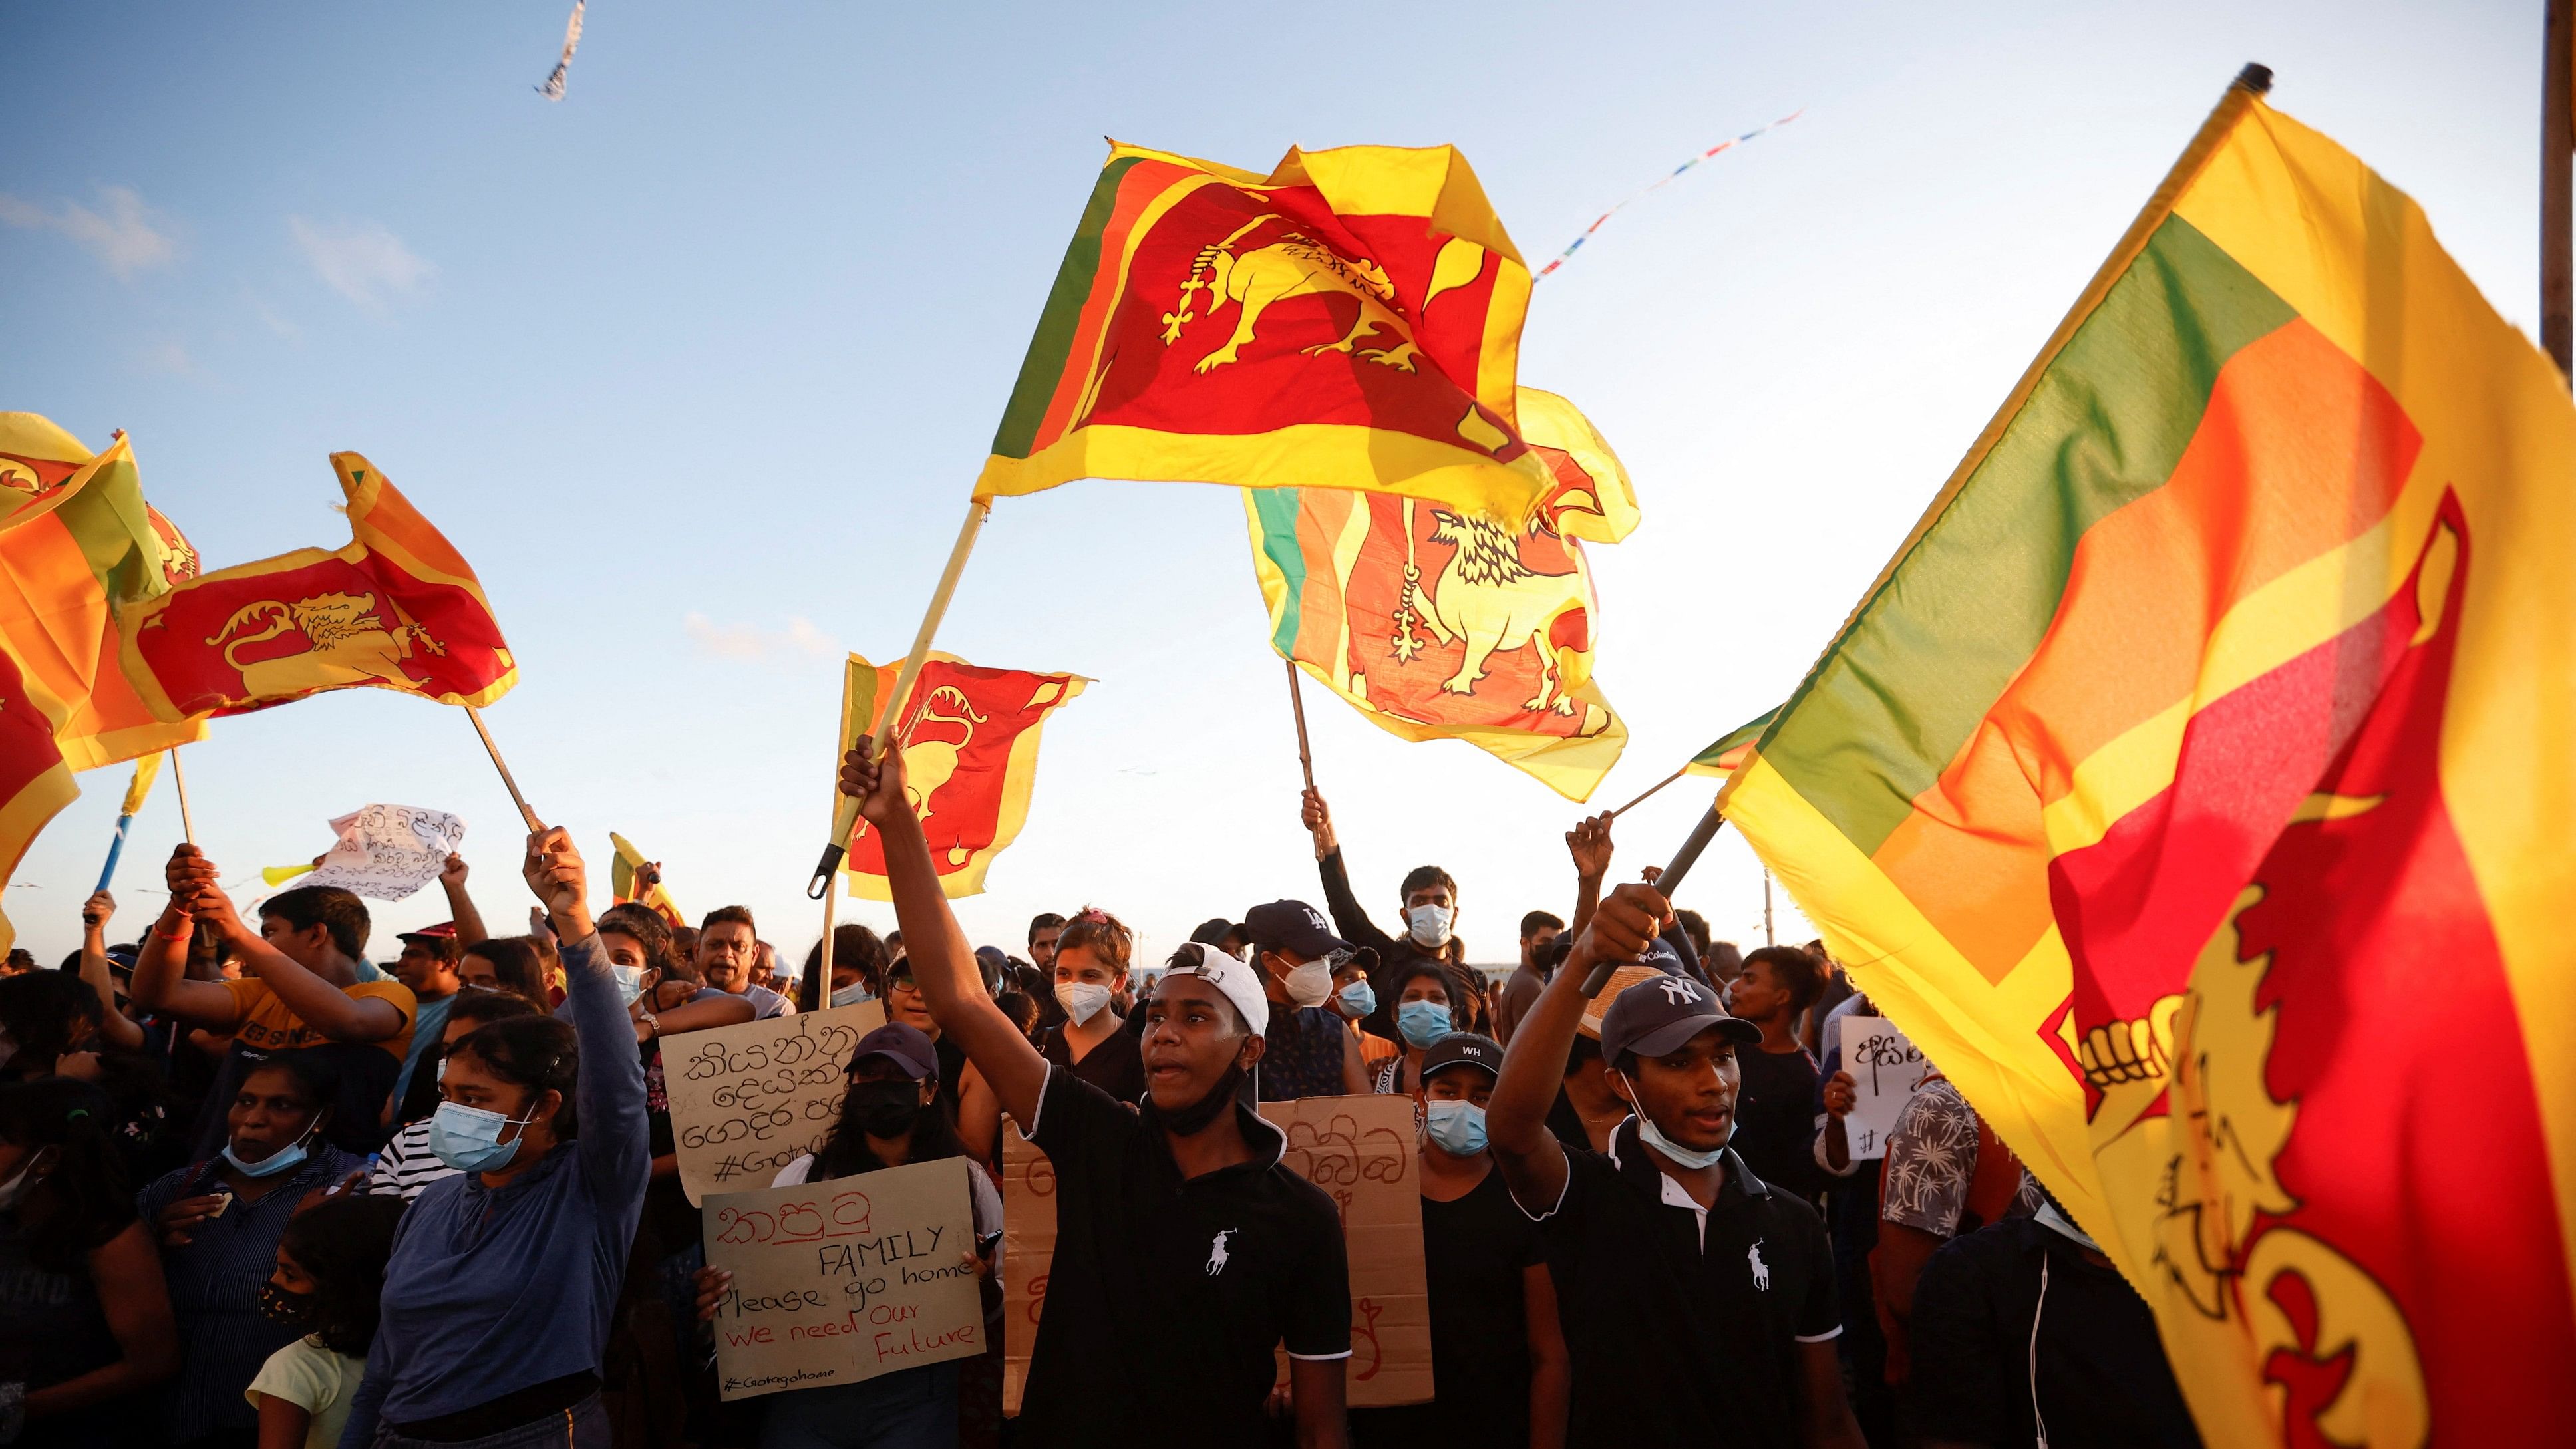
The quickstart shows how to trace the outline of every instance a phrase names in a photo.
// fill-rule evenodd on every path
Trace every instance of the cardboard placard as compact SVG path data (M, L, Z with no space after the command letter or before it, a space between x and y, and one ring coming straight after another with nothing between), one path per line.
M798 1186L714 1195L702 1208L708 1265L734 1274L715 1320L720 1396L734 1401L789 1389L860 1382L883 1374L980 1353L986 1337L976 1268L969 1260L974 1239L967 1159L957 1156Z
M1884 1158L1887 1138L1903 1108L1935 1072L1924 1056L1894 1024L1884 1018L1849 1014L1840 1019L1839 1047L1842 1070L1852 1077L1858 1089L1854 1106L1844 1119L1850 1154L1855 1161Z
M1014 1416L1019 1412L1038 1324L1044 1303L1057 1229L1054 1169L1047 1155L1025 1137L1006 1114L1001 1132L1005 1231L1001 1277L1005 1286L1004 1315L1003 1413Z
M1289 1135L1284 1164L1331 1195L1341 1213L1348 1261L1352 1354L1345 1375L1345 1400L1351 1408L1430 1403L1434 1390L1413 1098L1405 1094L1379 1094L1260 1103L1260 1113ZM1287 1383L1288 1361L1283 1349L1278 1355L1278 1382Z
M882 1002L871 1002L693 1032L662 1040L663 1067L681 1181L692 1204L705 1204L708 1195L768 1187L778 1171L798 1157L817 1150L838 1117L846 1087L845 1069L859 1039L885 1022Z

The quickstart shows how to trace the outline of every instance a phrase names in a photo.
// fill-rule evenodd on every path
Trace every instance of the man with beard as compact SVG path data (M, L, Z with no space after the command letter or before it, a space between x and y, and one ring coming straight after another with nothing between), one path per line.
M1184 944L1144 1005L1145 1101L1134 1110L1065 1070L1054 1070L981 989L969 946L942 893L927 844L906 794L899 750L880 760L865 736L844 759L840 783L881 836L892 895L918 987L941 1031L960 1045L1006 1111L1048 1155L1057 1174L1057 1248L1022 1405L1020 1440L1050 1446L1129 1446L1137 1437L1140 1403L1180 1441L1218 1445L1265 1442L1275 1343L1290 1354L1290 1395L1300 1449L1343 1449L1344 1369L1350 1350L1347 1264L1337 1209L1328 1196L1282 1166L1286 1136L1236 1099L1263 1047L1270 1006L1254 967L1201 943ZM1117 1389L1150 1363L1152 1388L1143 1401Z

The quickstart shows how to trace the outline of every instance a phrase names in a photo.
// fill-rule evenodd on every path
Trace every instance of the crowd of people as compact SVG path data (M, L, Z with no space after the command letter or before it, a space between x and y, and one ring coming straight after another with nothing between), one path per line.
M372 963L366 904L329 886L282 890L242 917L206 856L183 844L165 866L168 904L131 944L112 942L110 895L84 905L82 948L52 970L16 960L0 973L0 1446L910 1449L956 1445L1643 1446L2196 1445L2145 1304L1944 1078L1932 1074L1874 1157L1845 1130L1857 1085L1836 1059L1836 1019L1876 1014L1819 945L1738 951L1643 880L1613 885L1610 816L1571 830L1572 909L1519 915L1517 963L1493 980L1465 958L1460 883L1435 865L1402 876L1390 932L1361 903L1322 796L1304 797L1324 908L1286 897L1211 919L1164 962L1137 961L1133 931L1102 909L1037 916L1017 951L971 944L943 897L901 770L860 743L841 778L883 845L897 931L844 924L792 969L738 905L683 928L635 902L592 915L587 867L563 830L531 834L521 872L536 901L526 935L492 936L455 858L441 878L452 919L402 936L391 964ZM856 1042L831 1130L775 1186L965 1157L987 1340L977 1356L727 1403L716 1394L711 1323L729 1290L680 1182L661 1055L667 1037L877 999L886 1023ZM1286 1139L1257 1103L1370 1093L1412 1100L1434 1400L1395 1408L1348 1406L1352 1313L1340 1210L1285 1164ZM1056 1245L1017 1415L1002 1414L1000 1160L1007 1131L1047 1154L1055 1183Z

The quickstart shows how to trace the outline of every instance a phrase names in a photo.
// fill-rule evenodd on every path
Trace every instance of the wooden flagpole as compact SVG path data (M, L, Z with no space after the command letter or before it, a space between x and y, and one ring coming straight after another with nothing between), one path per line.
M2540 239L2541 343L2563 374L2576 375L2576 366L2571 366L2571 351L2576 344L2576 256L2571 256L2571 157L2576 155L2576 85L2571 85L2571 66L2576 66L2576 0L2547 0L2544 27L2544 65L2541 138Z
M894 688L881 703L871 732L881 756L892 744L890 729L900 702L908 695L923 666L981 528L989 512L989 503L971 499L969 510ZM844 795L838 797L831 840L827 845L806 890L810 899L822 899L829 891L858 816L858 800ZM849 741L846 748L856 748L856 741Z
M1306 722L1302 707L1302 695L1298 669L1293 660L1286 660L1286 665L1298 746L1298 756L1306 790L1314 790L1310 747Z
M546 827L526 801L488 731L477 708L469 704L465 708L473 726L530 832L542 832Z
M1679 779L1689 770L1687 764L1647 790L1609 813L1614 819L1628 811Z
M178 746L169 747L169 759L183 825L183 840L190 845L195 845L192 819L181 767Z

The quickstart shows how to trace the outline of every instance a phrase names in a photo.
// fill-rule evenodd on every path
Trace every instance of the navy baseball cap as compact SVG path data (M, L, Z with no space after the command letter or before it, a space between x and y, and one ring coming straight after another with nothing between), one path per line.
M893 1063L915 1081L925 1080L938 1073L935 1049L930 1038L916 1027L896 1021L879 1027L860 1038L846 1070L854 1072L860 1063L871 1057L882 1057Z
M1312 906L1300 901L1282 900L1249 909L1242 926L1258 950L1270 951L1285 950L1311 961L1326 958L1334 952L1351 950L1350 944L1333 934L1325 917Z
M1480 1069L1497 1081L1504 1052L1500 1045L1487 1037L1471 1032L1454 1031L1439 1038L1425 1051L1418 1079L1427 1083L1436 1073L1453 1066L1468 1066Z
M1712 990L1691 977L1659 974L1621 992L1602 1017L1601 1050L1606 1060L1615 1062L1624 1052L1654 1058L1676 1050L1701 1032L1717 1026L1726 1040L1738 1046L1758 1045L1762 1037L1758 1025L1729 1015Z

